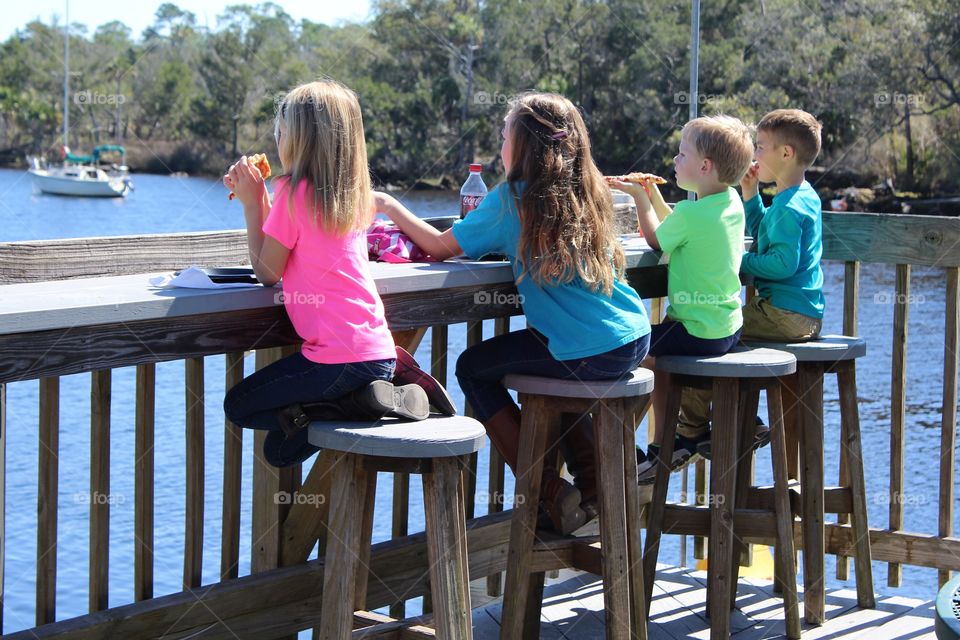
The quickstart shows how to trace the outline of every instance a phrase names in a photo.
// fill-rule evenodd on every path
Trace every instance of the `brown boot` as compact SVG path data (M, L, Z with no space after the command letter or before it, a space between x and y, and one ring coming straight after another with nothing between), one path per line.
M588 521L598 516L598 503L597 499L595 443L592 418L588 415L563 414L561 422L561 433L565 434L560 443L563 455L576 487L580 492L582 500L580 506L584 511Z
M586 520L586 514L580 506L581 502L581 495L577 488L565 480L561 478L555 469L545 469L541 489L541 504L550 520L553 530L562 535L568 535L585 524Z
M585 524L586 517L579 505L581 500L580 492L573 486L561 478L552 465L545 465L541 485L541 503L550 520L551 526L558 532L565 535ZM520 423L520 410L512 403L483 422L488 436L513 472L516 473L519 445Z

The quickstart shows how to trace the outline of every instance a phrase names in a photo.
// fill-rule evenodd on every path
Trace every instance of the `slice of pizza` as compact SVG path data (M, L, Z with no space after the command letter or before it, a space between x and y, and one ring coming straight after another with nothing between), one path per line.
M248 162L258 169L263 179L268 179L271 175L271 168L268 160L265 154L260 153L248 157ZM228 196L228 200L232 200L237 196L231 191Z
M639 172L634 172L629 174L618 176L608 176L605 178L609 181L619 181L636 183L641 184L649 182L658 185L662 185L667 183L667 180L654 174Z

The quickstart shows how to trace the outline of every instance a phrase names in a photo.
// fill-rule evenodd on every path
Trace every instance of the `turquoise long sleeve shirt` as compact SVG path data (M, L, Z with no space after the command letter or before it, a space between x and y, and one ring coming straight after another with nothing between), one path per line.
M773 306L814 318L822 318L824 309L823 274L820 263L822 254L822 211L820 198L810 184L805 181L798 186L787 189L776 195L769 208L764 206L759 195L744 203L747 232L754 237L754 248L743 256L741 271L754 276L754 284L760 296L768 300Z

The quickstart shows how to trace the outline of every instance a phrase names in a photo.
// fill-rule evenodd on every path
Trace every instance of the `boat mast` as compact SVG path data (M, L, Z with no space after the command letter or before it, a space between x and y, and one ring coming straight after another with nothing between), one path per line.
M66 13L64 29L64 94L63 109L64 113L63 124L63 146L69 146L69 142L68 138L69 132L69 0L66 0Z

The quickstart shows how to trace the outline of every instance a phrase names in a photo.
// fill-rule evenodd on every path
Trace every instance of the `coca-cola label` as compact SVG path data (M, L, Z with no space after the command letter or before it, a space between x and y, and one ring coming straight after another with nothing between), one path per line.
M465 217L466 214L477 208L485 196L479 195L461 195L461 218Z

